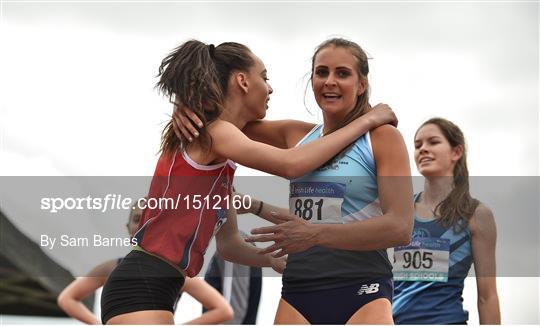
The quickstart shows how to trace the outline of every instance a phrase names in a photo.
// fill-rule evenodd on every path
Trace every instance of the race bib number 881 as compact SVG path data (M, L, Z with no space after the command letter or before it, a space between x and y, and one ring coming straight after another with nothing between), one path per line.
M328 182L298 182L290 184L290 195L289 206L290 212L312 223L342 223L341 214L341 210L345 189L345 184Z

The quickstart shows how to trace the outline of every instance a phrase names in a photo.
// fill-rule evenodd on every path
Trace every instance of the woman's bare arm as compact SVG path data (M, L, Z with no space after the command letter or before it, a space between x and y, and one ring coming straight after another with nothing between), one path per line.
M221 324L232 319L234 316L234 311L230 305L221 294L203 279L198 277L193 278L186 278L182 291L187 293L200 303L208 310L200 316L187 322L188 325L196 324L200 325Z
M117 264L117 260L111 260L97 266L84 277L79 277L65 288L60 294L57 299L58 305L70 316L78 320L87 324L101 324L101 322L81 301L92 294L105 283L108 277Z
M250 139L283 149L294 147L299 140L313 128L315 124L305 122L296 120L289 119L287 120L259 120L248 122L242 130ZM202 123L195 113L180 104L175 103L172 117L173 121L173 127L177 136L180 138L182 133L187 139L198 137L198 132L195 126L202 127Z
M283 149L294 147L307 133L315 127L315 124L297 120L290 119L284 120L264 120L249 121L242 130L250 139ZM173 123L173 128L177 136L180 138L182 133L187 139L197 138L199 134L195 125L199 128L203 126L201 121L193 111L176 102L172 117ZM373 124L372 129L383 124L388 123L397 126L397 118L393 114L384 119L378 119L379 124ZM382 115L392 110L388 105L379 103L373 109L375 114ZM359 119L366 118L365 116Z
M299 177L319 167L338 153L349 144L368 131L374 126L379 125L382 116L384 121L388 118L373 110L360 118L356 119L348 125L324 137L300 146L288 149L282 149L251 140L231 123L221 120L215 122L208 126L208 131L214 140L212 150L217 155L228 158L245 166L290 179Z
M498 295L496 285L496 264L495 259L496 237L496 226L493 214L489 208L481 204L476 210L470 222L470 228L472 232L472 244L473 258L476 275L477 289L478 298L477 302L480 324L500 324L501 320Z

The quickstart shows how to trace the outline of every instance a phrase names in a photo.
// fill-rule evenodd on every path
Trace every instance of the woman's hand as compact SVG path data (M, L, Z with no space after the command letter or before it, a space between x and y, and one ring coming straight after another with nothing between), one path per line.
M193 111L186 107L180 102L175 102L172 118L173 122L173 129L177 137L179 138L183 135L191 142L195 138L200 135L195 127L196 124L199 128L203 128L203 123Z
M277 213L282 222L273 226L264 227L253 229L251 232L253 235L244 239L249 242L268 242L272 241L275 243L267 248L261 249L260 254L265 254L274 252L280 250L272 256L278 258L290 253L295 253L304 251L316 245L318 233L314 225L307 222L301 218L291 214L285 215Z
M398 120L395 114L392 110L387 104L379 103L375 107L365 114L365 116L371 123L373 129L382 125L386 124L390 124L397 128Z

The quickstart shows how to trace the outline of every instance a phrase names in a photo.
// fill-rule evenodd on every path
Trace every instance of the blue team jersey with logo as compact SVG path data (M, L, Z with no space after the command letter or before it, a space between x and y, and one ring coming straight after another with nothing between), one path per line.
M291 181L289 206L290 212L312 223L321 223L344 224L363 220L382 215L378 194L376 167L368 133L358 139L328 163L314 171ZM391 277L391 267L386 250L360 251L341 250L322 247L314 247L304 252L289 255L286 269L283 276L283 292L297 292L327 289L354 283L360 278L368 278ZM323 125L317 126L300 141L299 145L311 142L321 137Z
M462 323L468 321L468 312L464 310L462 294L464 286L464 281L471 267L473 261L470 229L466 228L456 233L453 227L446 228L440 224L436 218L420 218L415 216L413 236L410 246L394 247L394 290L393 315L395 324L439 324ZM416 201L420 194L416 194L414 200Z

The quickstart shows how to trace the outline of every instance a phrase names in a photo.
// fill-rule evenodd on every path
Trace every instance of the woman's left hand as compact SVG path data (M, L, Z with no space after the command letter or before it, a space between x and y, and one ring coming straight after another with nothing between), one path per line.
M281 257L285 255L304 251L316 245L317 231L313 224L311 224L302 219L292 214L284 215L275 213L275 216L284 222L273 226L263 227L254 229L250 232L254 235L246 238L247 242L269 242L273 240L274 244L260 251L260 255L274 252L280 250L272 256L275 257Z
M203 128L203 123L198 117L191 109L186 107L180 102L176 101L174 105L173 116L172 114L173 129L177 137L181 139L182 134L189 142L193 142L193 138L197 138L199 135L199 133L195 127L196 124L199 128Z

